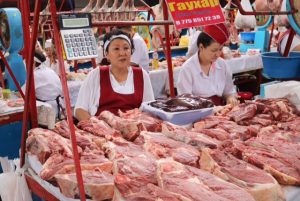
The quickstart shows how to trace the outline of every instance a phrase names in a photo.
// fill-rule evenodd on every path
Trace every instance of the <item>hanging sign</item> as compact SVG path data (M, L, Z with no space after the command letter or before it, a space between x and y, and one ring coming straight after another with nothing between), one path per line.
M179 29L193 27L197 27L205 25L214 24L225 22L225 19L220 5L219 0L166 0L168 7L173 19L176 29Z

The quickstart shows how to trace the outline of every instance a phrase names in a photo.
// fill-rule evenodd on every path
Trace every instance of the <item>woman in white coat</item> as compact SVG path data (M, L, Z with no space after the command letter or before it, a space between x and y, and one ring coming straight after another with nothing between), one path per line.
M40 101L49 103L60 119L60 108L63 106L62 101L62 97L63 97L61 84L60 79L56 73L45 65L46 58L42 52L38 50L35 50L34 59L34 77L35 89L36 99ZM26 86L26 82L22 87L22 91L25 93Z
M179 75L177 86L178 94L182 94L187 93L211 99L216 105L221 105L224 100L228 104L236 105L238 102L236 98L236 93L232 78L232 74L225 62L220 56L222 51L223 45L229 38L229 33L227 27L223 24L212 25L206 26L200 34L197 40L198 53L194 55L185 62Z

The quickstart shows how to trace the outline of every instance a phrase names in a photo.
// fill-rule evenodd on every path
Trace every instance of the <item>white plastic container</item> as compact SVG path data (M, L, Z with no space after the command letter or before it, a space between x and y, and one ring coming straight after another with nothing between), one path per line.
M213 107L209 108L205 108L201 109L193 110L178 112L167 112L157 108L153 107L150 105L148 104L152 102L153 101L149 102L146 102L142 103L141 107L142 111L148 112L159 117L163 120L173 123L173 124L182 125L190 124L195 122L212 114L213 112Z

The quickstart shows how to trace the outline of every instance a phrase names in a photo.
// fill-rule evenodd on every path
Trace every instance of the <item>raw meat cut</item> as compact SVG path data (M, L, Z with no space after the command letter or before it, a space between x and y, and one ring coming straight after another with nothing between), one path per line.
M263 148L255 147L251 146L239 141L234 141L227 145L227 150L231 152L231 153L247 162L248 162L268 172L274 176L280 184L291 185L300 185L300 176L299 169L289 162L287 162L287 159L281 158L282 154L275 153L269 150Z
M48 158L48 160L43 164L43 168L40 173L40 177L45 180L51 180L55 174L75 173L75 167L74 160L71 158L67 158L59 154L55 154ZM103 153L100 151L94 150L90 150L86 149L82 154L80 158L80 163L82 171L83 170L90 170L99 169L106 172L111 172L113 163L104 157Z
M104 151L106 156L111 160L115 160L119 158L122 158L126 156L131 157L135 157L139 155L144 155L145 153L145 152L142 147L131 142L125 140L121 138L117 138L112 141L113 142L109 141L105 143L104 144L102 148Z
M190 199L194 201L206 201L210 200L217 201L227 201L231 200L240 201L254 201L254 198L246 191L239 187L235 185L225 181L209 173L202 170L173 161L169 159L163 159L158 161L158 168L157 172L159 185L162 189L173 192L174 194L181 195Z
M193 131L198 132L199 132L208 136L212 138L214 138L218 140L222 141L230 139L230 134L223 129L219 128L213 128L209 129L203 129L199 130L193 129Z
M234 107L227 115L236 122L238 123L239 122L246 119L250 119L254 117L257 111L257 107L256 104L252 103L244 103Z
M194 123L193 127L198 130L205 129L213 128L215 127L222 122L228 122L229 120L229 118L228 117L216 116L210 116L208 117L203 119L195 123Z
M188 131L183 131L182 129L170 130L169 131L168 126L165 125L167 124L163 124L163 126L162 133L168 137L177 141L180 141L193 146L200 150L205 147L216 148L220 142L219 141L208 136L198 132Z
M271 175L253 165L250 164L242 160L239 160L229 153L217 149L213 150L205 148L206 149L202 149L200 161L200 165L201 169L209 172L229 182L237 185L246 190L254 197L256 201L280 201L285 200L279 184Z
M40 128L35 128L28 131L29 135L26 141L26 150L30 153L37 156L39 160L42 164L53 154L55 153L59 153L69 158L73 158L73 153L71 144L70 140L63 137L52 131ZM79 147L77 147L79 154L81 153L82 149Z
M93 171L82 171L83 182L86 196L96 201L99 201L113 198L114 190L114 186L113 177L111 174L104 172L100 170L95 170ZM75 173L70 173L72 174L59 174L55 175L55 178L57 182L61 192L67 197L72 198L78 198L79 196L79 192L77 179Z
M177 161L187 165L192 165L190 166L199 167L198 163L200 154L198 150L194 147L178 141L176 141L163 135L163 134L159 133L145 132L146 131L142 132L140 137L143 137L145 142L143 146L145 150L149 153L153 154L156 159L172 157L175 161Z
M105 121L97 119L96 117L91 117L90 119L81 121L78 123L78 127L97 136L104 137L108 139L110 139L111 136L120 136L119 131L115 130L115 129L110 127Z
M90 147L90 148L94 147L98 147L106 141L106 139L105 138L101 138L91 134L91 133L81 130L76 127L75 128L75 132L77 144L83 149L87 148L85 147ZM55 125L55 129L54 127L53 131L68 139L70 139L70 132L69 127L67 121L63 120L64 121L57 122Z
M143 112L142 112L138 109L132 109L134 110L129 110L124 113L120 111L119 112L119 116L124 119L127 119L134 120L143 124L147 131L154 132L161 132L161 128L162 120L161 120L154 116L149 113Z
M146 130L145 125L144 127L143 123L128 119L124 119L119 117L108 111L103 111L99 116L98 118L103 120L113 128L121 132L122 136L126 139L130 141L134 141L139 135L141 131Z
M166 191L161 188L150 183L149 184L142 186L140 186L139 191L128 196L123 196L117 191L119 190L115 190L114 198L113 201L193 201L182 196L173 194L173 193Z

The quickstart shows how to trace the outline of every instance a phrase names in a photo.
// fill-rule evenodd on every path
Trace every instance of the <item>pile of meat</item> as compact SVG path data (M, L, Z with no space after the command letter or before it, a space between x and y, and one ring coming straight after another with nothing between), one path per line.
M167 112L178 112L183 111L200 109L212 107L214 106L213 102L207 99L206 99L196 96L189 94L184 94L174 98L160 99L149 103L150 106L160 109Z
M137 109L122 113L118 116L106 111L102 112L99 116L81 122L77 125L75 133L79 152L86 196L93 200L104 200L108 199L134 201L144 200L149 201L205 201L209 200L240 201L284 201L285 197L279 184L288 185L300 185L300 138L299 127L300 119L294 107L285 99L267 99L241 104L233 108L226 106L216 116L212 116L195 123L191 129L164 122L149 114L141 112ZM58 122L54 130L47 130L39 128L30 130L26 145L28 154L36 156L43 166L39 174L42 179L46 180L59 187L64 195L71 198L78 198L79 193L72 153L69 128L65 121Z
M179 67L183 65L183 64L187 59L187 57L185 56L175 56L177 57L172 57L172 67ZM165 68L169 67L168 66L167 60L162 60L164 61L159 62L159 67L164 69Z

